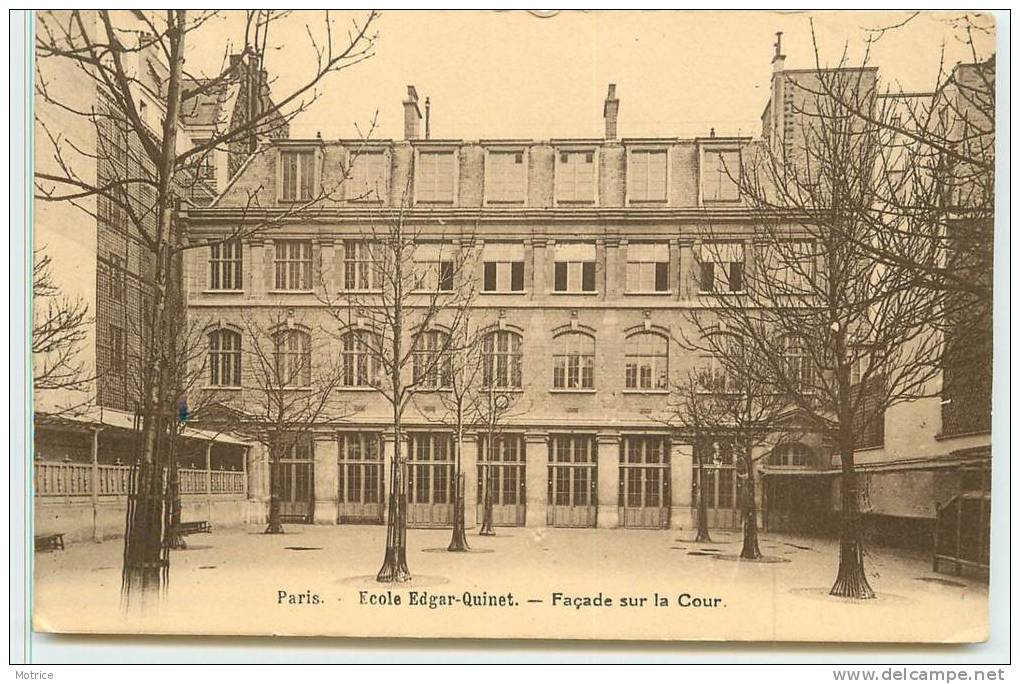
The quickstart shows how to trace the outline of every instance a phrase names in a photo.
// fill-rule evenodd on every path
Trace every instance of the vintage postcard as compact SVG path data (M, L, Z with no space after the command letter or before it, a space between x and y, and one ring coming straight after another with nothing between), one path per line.
M33 619L37 631L63 633L857 642L979 642L988 638L990 549L991 471L993 240L996 179L996 20L972 12L192 11L40 11L34 14Z

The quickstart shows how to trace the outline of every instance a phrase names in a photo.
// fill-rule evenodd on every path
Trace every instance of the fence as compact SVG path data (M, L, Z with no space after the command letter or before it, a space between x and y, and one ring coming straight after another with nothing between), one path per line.
M66 500L90 498L93 494L93 464L83 463L47 462L41 461L34 464L34 481L35 495L49 499L62 498ZM209 471L197 469L178 469L182 494L246 494L246 473L242 471ZM95 491L98 497L127 497L132 466L110 465L95 465L97 487Z

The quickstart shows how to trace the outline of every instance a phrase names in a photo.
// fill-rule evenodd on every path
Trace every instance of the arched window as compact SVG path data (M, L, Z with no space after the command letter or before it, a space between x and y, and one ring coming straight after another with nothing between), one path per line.
M239 387L241 383L241 335L233 330L221 329L209 333L209 351L210 385L222 387Z
M568 332L554 337L553 368L553 386L557 389L594 389L595 341L591 335L579 332Z
M501 389L517 389L522 387L522 356L521 352L522 344L522 339L520 335L514 332L506 330L498 330L490 333L483 340L482 352L483 370L483 386Z
M801 337L791 335L784 338L782 348L787 377L791 385L803 392L811 388L813 381L811 360Z
M443 389L451 387L453 383L452 377L453 369L449 338L445 332L438 330L429 330L420 334L415 341L415 349L413 355L413 374L414 382L420 389Z
M278 332L273 336L274 348L275 380L282 387L286 386L305 387L311 385L311 336L306 332L296 329L286 329Z
M372 387L379 368L378 360L373 356L368 342L370 333L362 331L352 331L343 335L341 339L342 371L341 385L345 387Z
M626 341L625 364L625 385L627 389L647 390L668 388L668 339L661 334L650 332L642 332L629 336Z
M748 381L745 375L747 369L744 346L740 337L734 334L726 333L715 333L710 341L711 347L715 352L708 357L708 364L710 388L715 393L739 393L741 389L741 383Z
M800 443L786 443L778 446L774 449L769 461L771 466L806 466L808 461L809 449L804 445Z

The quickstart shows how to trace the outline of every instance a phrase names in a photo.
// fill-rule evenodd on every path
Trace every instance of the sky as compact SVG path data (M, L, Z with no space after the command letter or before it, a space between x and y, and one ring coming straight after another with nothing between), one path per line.
M387 11L376 22L377 38L372 58L322 81L319 99L291 124L292 137L358 137L378 112L374 138L402 138L405 86L414 84L422 100L428 95L432 104L432 137L456 139L602 137L602 107L609 82L618 85L620 137L690 137L709 133L759 135L760 117L768 97L775 32L781 31L787 69L814 67L812 20L822 64L837 64L845 48L852 64L860 64L869 28L899 24L913 12L698 11L563 11L545 19L524 11L418 12ZM885 85L911 91L932 89L941 65L971 60L950 20L959 14L922 13L873 44L870 58ZM323 12L293 12L272 29L267 65L277 97L307 79L315 64L309 36L323 37ZM239 45L243 24L242 13L229 13L204 24L187 55L189 71L217 72L229 40ZM331 13L335 31L364 13ZM988 33L977 36L982 58L992 54L994 38ZM977 17L984 26L992 26L990 17Z

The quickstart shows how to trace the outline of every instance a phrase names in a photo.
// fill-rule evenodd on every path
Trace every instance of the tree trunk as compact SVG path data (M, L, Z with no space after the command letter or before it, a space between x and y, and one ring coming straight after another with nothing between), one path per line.
M168 496L170 503L169 523L165 543L170 549L186 549L187 545L183 536L180 532L182 503L181 498L179 465L176 450L176 439L171 440L168 471Z
M391 468L391 484L388 507L387 538L383 565L377 575L377 582L392 583L406 582L412 579L406 560L406 487L403 479L404 475L401 450L401 419L395 407L394 424L394 450Z
M858 599L873 599L877 596L868 582L864 565L863 531L861 526L858 504L857 480L852 449L843 448L841 452L842 479L839 563L836 580L830 591L830 595Z
M755 480L754 463L750 453L745 453L744 457L747 476L742 495L742 515L743 543L740 555L741 559L755 560L760 559L762 555L759 547L757 525L757 507L755 497L756 484Z
M285 534L281 517L281 468L279 446L271 447L270 464L270 497L267 529L263 532L267 534Z
M130 490L125 532L122 592L126 607L130 606L137 590L143 596L164 586L169 572L169 547L164 541L165 491L163 477L165 455L161 438L166 436L168 427L164 412L168 408L166 365L164 359L164 346L173 339L166 312L172 238L173 189L184 55L186 10L174 10L174 19L166 34L169 39L166 112L163 125L157 191L153 286L153 312L142 374L141 399L141 448L140 461Z
M452 537L448 548L449 552L464 552L470 550L466 535L464 477L461 458L463 445L463 432L460 419L458 415L455 469L455 479L454 514Z
M712 542L709 532L707 510L707 499L705 489L705 470L701 454L699 454L698 466L697 493L698 498L697 532L695 542L702 543L710 543Z

